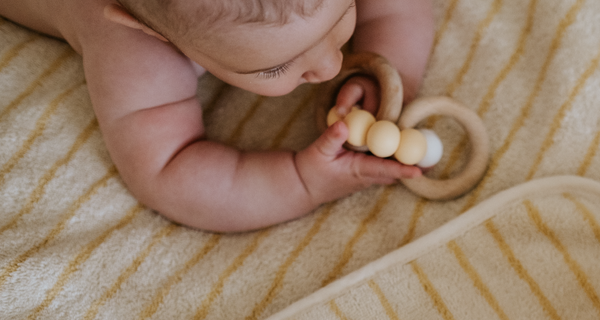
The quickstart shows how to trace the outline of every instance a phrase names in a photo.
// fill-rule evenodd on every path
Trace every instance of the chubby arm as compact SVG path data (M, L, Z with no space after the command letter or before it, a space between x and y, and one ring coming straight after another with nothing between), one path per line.
M308 148L297 153L283 151L257 152L242 152L215 142L207 141L197 135L201 132L191 130L194 124L185 120L194 116L194 112L185 112L185 104L177 103L160 109L148 110L132 116L119 124L122 133L131 141L140 146L146 146L146 154L138 154L127 148L113 150L129 159L119 165L122 174L129 187L138 199L172 220L197 228L228 232L250 230L268 226L302 216L322 203L336 199L374 184L392 184L399 178L420 174L394 161L375 158L345 150L341 147L347 136L347 129L340 121ZM157 130L179 130L169 139L151 134L142 138L143 133ZM155 164L149 163L147 159L158 159ZM177 117L173 116L180 107L182 111ZM182 131L182 123L191 129ZM156 138L163 146L153 144ZM196 103L192 98L189 106ZM158 127L156 121L162 122Z
M434 35L434 24L431 0L356 0L357 10L357 24L352 43L354 52L368 51L377 53L387 58L398 69L403 81L405 102L413 100L416 96L420 87L430 54Z
M342 122L334 125L309 147L299 152L243 152L205 139L201 108L196 97L197 73L192 63L171 46L141 32L114 24L97 30L104 30L102 34L87 35L81 39L84 65L91 98L108 150L124 181L137 199L172 220L196 228L227 232L250 230L265 227L304 215L322 203L336 199L374 184L391 184L399 178L418 175L419 171L401 165L394 161L370 157L345 150L342 145L347 136L347 129Z

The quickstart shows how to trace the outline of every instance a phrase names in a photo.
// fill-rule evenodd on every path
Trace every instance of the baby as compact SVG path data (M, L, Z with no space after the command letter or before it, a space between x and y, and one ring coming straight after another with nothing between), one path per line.
M201 108L196 95L197 79L206 70L227 83L261 95L274 96L287 94L302 83L319 83L333 78L340 70L342 59L341 47L353 36L352 50L378 52L395 65L403 78L406 100L412 99L418 91L429 55L433 37L433 20L430 0L51 0L1 0L0 15L30 28L65 40L81 55L90 96L107 148L124 181L137 199L173 221L196 228L224 232L251 230L268 226L299 217L320 205L375 184L393 184L400 178L416 177L422 173L418 168L346 150L342 146L348 135L347 127L341 122L334 124L306 149L299 151L245 152L205 139ZM341 89L337 99L340 114L359 102L367 109L374 110L378 102L377 84L366 78L354 77Z

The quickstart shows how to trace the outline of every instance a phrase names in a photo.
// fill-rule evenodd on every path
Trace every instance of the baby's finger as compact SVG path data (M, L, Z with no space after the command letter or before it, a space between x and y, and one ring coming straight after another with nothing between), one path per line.
M347 114L352 106L361 103L362 108L372 113L376 112L378 108L380 98L379 97L379 89L377 83L370 78L357 76L350 79L343 85L338 94L336 102L340 114Z
M363 99L364 93L364 88L356 81L352 78L345 83L340 89L337 96L336 101L336 107L339 115L343 116L349 113L352 106L356 105Z
M368 179L377 184L388 184L393 182L398 179L415 178L421 175L422 173L420 169L414 166L410 166L404 165L394 160L383 159L371 156L360 159L356 164L355 173L359 177Z
M330 157L338 155L343 150L343 145L348 137L348 128L342 121L338 121L326 129L326 130L312 145L318 152L326 156L330 156Z
M344 84L340 89L337 96L336 105L341 106L346 106L350 107L350 106L354 105L362 99L364 92L363 87L358 83L353 78Z
M380 98L380 90L376 82L368 78L364 78L355 78L357 82L362 86L363 91L362 104L361 104L363 109L373 114L376 114L379 108Z

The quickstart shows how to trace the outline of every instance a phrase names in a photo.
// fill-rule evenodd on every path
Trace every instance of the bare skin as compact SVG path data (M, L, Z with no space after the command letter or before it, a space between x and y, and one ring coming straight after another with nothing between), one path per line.
M204 47L184 46L177 48L157 33L142 25L112 0L1 0L0 15L30 28L65 40L82 56L90 97L110 154L123 179L137 199L170 219L195 228L225 232L231 232L258 229L302 216L322 204L376 184L392 184L400 178L420 176L420 169L342 149L348 131L343 123L336 123L306 149L298 152L243 152L205 139L201 108L196 95L197 79L206 69L227 83L263 95L284 95L305 82L317 83L331 79L339 72L342 58L340 49L354 33L354 49L382 53L396 66L406 80L405 90L409 99L416 94L426 65L433 36L433 24L429 0L356 0L329 0L314 16L303 18L295 17L285 26L231 26ZM367 105L376 105L376 85L358 77L345 87L338 98L339 108L344 109L361 100ZM286 69L274 75L273 68L287 63Z

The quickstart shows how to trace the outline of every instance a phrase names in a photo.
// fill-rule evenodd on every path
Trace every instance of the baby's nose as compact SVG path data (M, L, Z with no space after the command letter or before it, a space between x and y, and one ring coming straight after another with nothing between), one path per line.
M341 51L338 51L333 54L330 54L326 56L316 57L317 62L315 63L313 68L303 74L302 77L308 82L313 83L317 83L326 81L330 80L336 76L340 72L343 58L343 55Z

